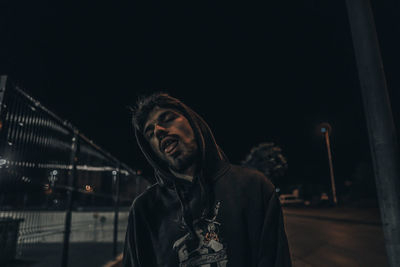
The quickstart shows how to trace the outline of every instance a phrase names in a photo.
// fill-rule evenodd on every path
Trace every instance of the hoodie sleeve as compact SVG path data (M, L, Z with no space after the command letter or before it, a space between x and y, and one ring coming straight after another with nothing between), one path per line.
M125 267L137 267L141 266L139 265L137 256L135 238L135 230L134 215L132 207L129 213L128 222L128 224L125 239L124 249L123 254L123 262L122 266Z
M156 259L154 255L154 252L152 240L150 233L147 219L147 215L145 211L148 210L146 205L143 200L143 195L136 198L130 210L128 220L128 224L126 233L124 249L123 256L123 267L134 267L153 266L157 266Z
M273 192L269 198L265 197L265 214L262 227L260 243L258 255L258 267L270 266L279 267L291 267L291 257L285 230L282 212L279 200L275 192Z
M253 188L255 194L252 195L252 200L249 207L249 222L248 220L250 239L251 239L252 255L254 266L261 267L291 267L291 257L285 230L281 206L273 185L263 174L258 180L258 188Z

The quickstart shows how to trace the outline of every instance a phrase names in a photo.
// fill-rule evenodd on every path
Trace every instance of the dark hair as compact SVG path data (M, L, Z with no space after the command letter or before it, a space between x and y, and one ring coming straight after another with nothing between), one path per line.
M133 109L132 122L137 131L142 131L144 125L150 112L156 107L172 107L176 108L176 103L182 103L178 99L171 97L168 93L162 92L156 92L152 94L147 96L140 96L137 101L136 105Z

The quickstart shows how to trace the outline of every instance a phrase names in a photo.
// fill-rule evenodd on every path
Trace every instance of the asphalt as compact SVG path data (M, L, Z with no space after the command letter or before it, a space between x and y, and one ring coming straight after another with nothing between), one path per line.
M388 265L381 222L378 208L331 207L333 208L284 208L285 225L292 257L293 267L334 267L338 266L343 267L383 267Z
M326 207L322 208L304 207L283 207L283 211L285 216L294 217L302 217L315 219L322 220L328 220L332 221L352 223L357 224L364 224L380 226L381 224L379 209L378 207L372 207L364 208L352 207L338 206L336 207Z

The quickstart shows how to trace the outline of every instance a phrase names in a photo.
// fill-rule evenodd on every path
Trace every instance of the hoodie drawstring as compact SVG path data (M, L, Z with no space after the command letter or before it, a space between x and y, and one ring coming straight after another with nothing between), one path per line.
M184 203L185 201L182 196L180 191L177 186L175 180L173 183L174 189L178 197L181 207L182 214L182 218L181 222L185 228L187 228L191 237L190 239L191 241L188 245L190 246L189 251L196 249L198 246L200 241L198 237L194 228L192 215Z

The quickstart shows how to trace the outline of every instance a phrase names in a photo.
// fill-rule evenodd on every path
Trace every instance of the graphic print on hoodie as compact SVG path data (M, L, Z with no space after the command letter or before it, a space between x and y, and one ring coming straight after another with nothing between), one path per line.
M223 244L223 240L219 236L219 229L221 225L217 220L219 208L221 204L217 202L214 209L214 213L212 219L205 219L198 222L194 222L195 231L199 239L199 246L192 251L191 252L187 243L190 242L190 233L186 234L175 242L173 246L173 249L178 252L179 262L179 267L190 267L194 266L209 267L225 267L228 261L226 249L226 244Z

